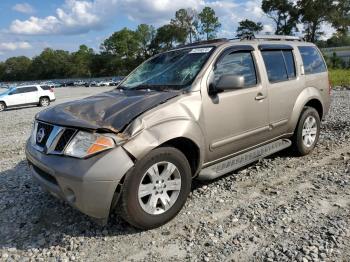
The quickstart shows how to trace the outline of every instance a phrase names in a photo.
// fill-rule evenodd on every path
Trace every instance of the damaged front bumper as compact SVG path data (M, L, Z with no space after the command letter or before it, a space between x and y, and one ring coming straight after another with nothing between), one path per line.
M66 201L72 206L89 216L101 222L107 222L113 198L118 184L127 171L133 167L134 163L123 148L119 146L113 149L99 154L87 159L79 159L65 156L55 155L50 155L37 151L29 141L26 146L26 156L34 178L41 186L55 196Z

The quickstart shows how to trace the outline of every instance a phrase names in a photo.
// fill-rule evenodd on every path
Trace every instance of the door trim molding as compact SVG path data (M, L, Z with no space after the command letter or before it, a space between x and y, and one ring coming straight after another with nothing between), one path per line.
M216 142L211 143L210 148L210 149L214 149L236 141L239 140L244 139L247 137L258 134L259 133L264 132L269 130L269 126L264 126L259 128L245 132L241 134L230 137L220 140Z

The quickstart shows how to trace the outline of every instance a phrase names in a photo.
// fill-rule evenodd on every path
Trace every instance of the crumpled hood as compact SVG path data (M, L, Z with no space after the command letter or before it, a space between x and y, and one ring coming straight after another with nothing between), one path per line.
M174 91L170 92L135 90L115 90L79 100L61 104L40 112L36 118L42 121L62 126L83 128L96 130L100 129L107 130L117 133L121 131L139 115L174 97L178 96L181 93Z

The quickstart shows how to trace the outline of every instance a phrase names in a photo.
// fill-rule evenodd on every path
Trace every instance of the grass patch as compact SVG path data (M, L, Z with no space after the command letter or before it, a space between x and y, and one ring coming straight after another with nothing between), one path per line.
M331 82L333 87L338 86L350 86L350 69L331 69L329 70Z

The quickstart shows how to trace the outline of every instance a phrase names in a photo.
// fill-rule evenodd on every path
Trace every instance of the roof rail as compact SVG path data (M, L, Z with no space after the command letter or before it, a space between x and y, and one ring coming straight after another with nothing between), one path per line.
M200 45L209 44L224 42L226 42L230 40L226 38L221 38L217 39L207 40L199 41L187 44L181 44L175 47L177 48L188 47Z
M246 35L241 38L241 40L261 40L278 41L305 41L304 38L295 36L283 35L257 35L251 34L253 35Z

